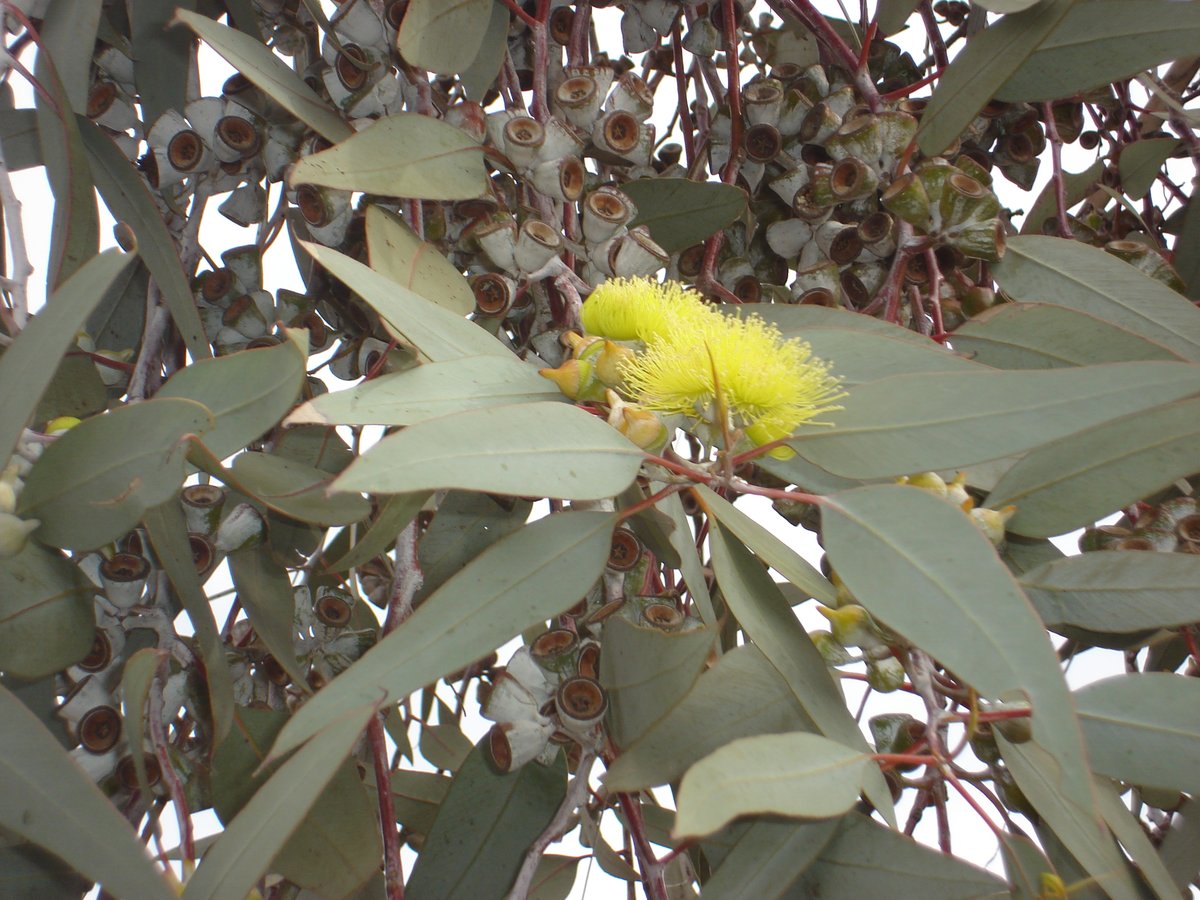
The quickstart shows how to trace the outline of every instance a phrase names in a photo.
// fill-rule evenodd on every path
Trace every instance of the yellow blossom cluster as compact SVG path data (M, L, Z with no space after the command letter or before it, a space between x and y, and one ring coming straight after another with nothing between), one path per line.
M645 348L620 358L621 391L643 409L688 417L706 426L714 439L726 428L740 430L755 447L789 436L800 424L815 422L820 415L840 408L832 404L843 395L827 364L812 356L810 347L800 339L783 337L777 328L755 315L740 317L724 315L706 304L699 295L672 281L661 285L647 278L610 280L599 286L583 304L582 317L585 333L612 341L640 341ZM784 447L779 455L792 455Z

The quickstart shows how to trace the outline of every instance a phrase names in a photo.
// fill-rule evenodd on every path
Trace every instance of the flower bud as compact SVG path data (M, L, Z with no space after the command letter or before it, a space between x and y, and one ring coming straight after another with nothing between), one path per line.
M603 399L605 387L595 375L593 360L587 359L572 359L565 360L558 368L541 368L539 374L554 382L566 398L579 402L597 401Z
M0 512L0 560L16 556L25 548L30 534L40 526L40 520L32 519L21 519L9 512Z
M1000 547L1004 542L1005 538L1006 524L1016 512L1017 506L1010 505L998 510L982 507L976 507L969 510L968 514L976 525L995 546Z
M855 657L848 653L844 646L837 641L830 632L822 630L814 630L809 633L810 638L827 665L832 666L840 666L854 661Z
M653 451L663 448L670 436L670 430L657 413L623 401L611 390L607 392L610 405L607 422L643 450Z
M858 647L864 650L881 649L888 647L880 630L866 609L859 605L851 604L832 609L822 606L817 606L817 611L831 622L831 633L836 641L846 647Z
M875 690L881 693L889 693L899 689L903 686L905 679L905 671L901 661L890 655L879 660L867 659L867 682Z

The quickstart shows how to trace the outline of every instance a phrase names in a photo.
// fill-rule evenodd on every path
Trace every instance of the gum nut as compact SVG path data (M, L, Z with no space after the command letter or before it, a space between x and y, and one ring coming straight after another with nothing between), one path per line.
M1011 505L998 510L980 507L970 509L968 513L977 526L994 545L999 546L1005 541L1006 522L1016 513L1016 507Z
M40 526L40 520L32 519L21 519L9 512L0 512L0 560L16 556L25 548L30 534Z
M933 472L925 472L910 476L902 476L897 482L924 489L940 497L946 497L948 492L947 484L940 476Z

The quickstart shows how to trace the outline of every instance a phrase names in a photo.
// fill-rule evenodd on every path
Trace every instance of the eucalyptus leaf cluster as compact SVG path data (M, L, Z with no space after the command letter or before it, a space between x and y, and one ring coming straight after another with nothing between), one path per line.
M1171 0L881 0L852 9L810 0L340 0L246 0L191 3L21 0L1 9L0 198L5 248L0 293L0 867L14 896L216 897L565 898L585 883L660 899L705 896L1177 897L1200 883L1200 505L1200 209L1197 205L1200 10ZM23 205L27 170L47 186L53 203Z

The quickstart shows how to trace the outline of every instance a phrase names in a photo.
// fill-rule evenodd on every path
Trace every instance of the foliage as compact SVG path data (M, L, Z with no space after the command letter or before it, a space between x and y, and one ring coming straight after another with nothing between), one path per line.
M33 85L33 106L0 108L0 200L8 250L0 311L0 825L4 895L167 897L566 897L582 860L660 900L693 896L1178 897L1199 873L1200 598L1200 209L1195 201L1200 6L1163 0L877 0L848 22L806 0L772 0L750 14L732 0L192 1L5 1L5 74ZM9 173L40 166L54 194L44 304L33 275ZM992 829L1004 876L972 865L955 829L968 818ZM1074 690L1065 669L1109 651L1124 655L1123 671ZM200 224L216 208L243 246L202 246ZM212 50L237 70L216 94L200 94ZM281 288L274 259L290 248L304 290ZM97 196L117 221L117 248L101 250ZM147 853L166 816L178 824L178 847ZM818 571L795 548L807 532L827 551ZM1079 555L1066 557L1048 538L1083 528ZM926 809L936 818L935 849L911 837ZM767 497L774 511L749 516L743 496Z

